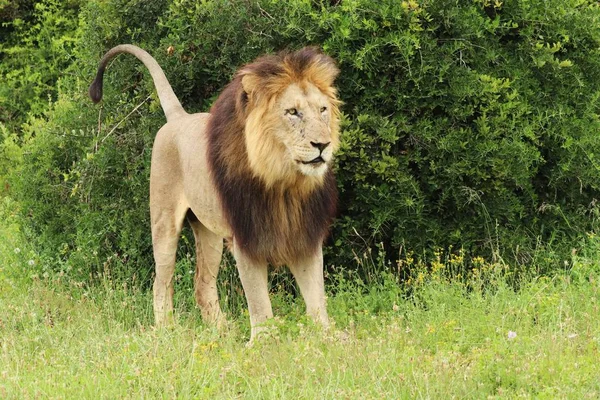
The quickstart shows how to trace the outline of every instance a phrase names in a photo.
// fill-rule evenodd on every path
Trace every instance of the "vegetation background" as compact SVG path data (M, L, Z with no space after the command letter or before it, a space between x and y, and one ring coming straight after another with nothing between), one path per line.
M540 247L552 249L558 258L568 255L579 239L598 224L600 97L600 11L596 1L377 1L350 0L341 2L297 1L69 1L4 1L1 11L2 26L0 111L3 191L18 203L24 225L43 257L59 258L62 266L87 277L108 267L149 279L151 259L147 204L147 187L151 143L164 119L150 79L136 58L123 56L113 63L106 77L104 104L95 107L86 97L86 89L102 54L117 43L134 43L151 51L165 70L180 99L189 111L206 111L238 67L264 53L316 44L337 60L342 71L338 83L344 104L343 145L338 156L337 173L342 202L326 255L328 264L352 269L356 259L375 252L392 270L405 251L427 257L436 249L463 249L470 254L515 261L517 265L530 266Z
M335 164L342 203L325 253L331 312L339 327L352 335L322 343L309 336L306 343L328 363L350 343L357 357L377 345L388 351L380 371L417 363L408 387L395 392L370 372L348 377L339 368L329 397L378 396L388 393L413 397L500 395L598 396L600 376L591 360L598 355L600 329L592 316L598 316L598 237L600 181L600 5L593 0L341 0L248 1L136 0L0 0L0 301L1 354L0 373L9 385L0 384L0 396L82 395L100 379L86 363L70 369L68 361L96 340L98 333L70 336L101 324L119 342L131 337L133 359L142 364L153 342L182 340L181 353L202 345L226 369L232 356L239 366L237 378L249 385L239 392L259 396L266 386L253 386L243 361L257 357L232 350L248 332L243 321L231 344L216 351L214 334L204 333L195 338L192 296L193 240L189 231L183 233L178 260L176 298L183 326L173 334L146 332L150 325L148 293L153 271L147 195L151 144L164 118L147 71L134 57L120 56L106 73L104 102L96 107L86 96L101 54L114 45L131 42L150 51L162 67L187 111L206 111L238 67L264 53L316 44L338 61L341 72L338 83L343 106L342 145ZM121 393L203 396L236 390L219 376L207 375L208 393L190 381L165 382L151 390L147 384L160 372L179 371L181 366L140 375L114 367L108 375L133 374ZM227 312L244 320L244 301L233 264L226 258L219 289ZM296 317L301 314L290 275L280 270L271 277L277 308ZM68 381L34 377L52 356L66 377L78 373L91 377L70 392ZM459 366L474 365L478 375L464 375L469 384L444 391L427 379L451 382L459 377L444 372L453 359ZM308 362L292 344L306 332L284 321L276 340L304 365ZM519 351L509 350L506 334L515 324L532 333ZM56 332L80 340L59 354L50 352ZM22 356L32 349L42 351L37 362L23 364ZM370 385L364 392L349 383L361 378ZM311 397L309 388L301 388L290 397ZM284 369L272 379L277 382L291 371ZM426 375L434 362L440 375ZM109 350L97 347L98 360ZM401 357L413 346L412 359ZM502 363L509 351L514 363ZM543 363L525 366L527 358ZM479 317L461 319L465 311ZM387 347L392 339L404 347ZM335 392L344 383L350 391ZM79 326L68 315L79 316ZM412 338L399 335L414 330Z

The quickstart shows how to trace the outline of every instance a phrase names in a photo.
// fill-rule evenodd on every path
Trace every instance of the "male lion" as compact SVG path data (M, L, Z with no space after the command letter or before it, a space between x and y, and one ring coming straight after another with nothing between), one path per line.
M339 71L330 57L311 47L261 58L241 68L213 105L209 113L188 114L183 109L158 63L147 52L133 45L120 45L109 50L101 60L96 77L88 92L95 103L101 101L103 74L108 62L120 53L130 53L143 62L153 78L167 122L158 132L153 148L150 178L150 208L156 275L154 283L154 312L157 325L163 325L173 317L173 279L177 242L186 215L195 235L197 259L195 278L195 298L205 321L219 323L223 317L219 306L216 282L225 238L230 242L249 307L252 341L260 331L262 323L273 315L267 287L267 266L287 265L297 280L309 315L324 326L328 325L324 291L322 245L335 213L337 198L335 179L330 167L333 153L339 146L339 101L333 83Z

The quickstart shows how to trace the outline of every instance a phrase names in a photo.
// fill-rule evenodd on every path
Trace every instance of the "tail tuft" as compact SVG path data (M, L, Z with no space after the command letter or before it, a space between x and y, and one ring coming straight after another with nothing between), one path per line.
M100 67L94 80L90 86L88 92L91 99L94 103L99 103L103 96L103 80L104 68Z

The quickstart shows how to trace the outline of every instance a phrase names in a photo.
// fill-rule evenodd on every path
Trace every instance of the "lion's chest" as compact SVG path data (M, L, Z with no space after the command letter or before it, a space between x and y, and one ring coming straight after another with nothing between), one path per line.
M265 261L275 265L289 264L312 255L317 251L328 231L335 209L335 197L323 190L317 190L308 196L298 196L293 190L271 191L266 191L259 187L247 187L224 201L228 220L233 232L234 241L246 255L258 261Z

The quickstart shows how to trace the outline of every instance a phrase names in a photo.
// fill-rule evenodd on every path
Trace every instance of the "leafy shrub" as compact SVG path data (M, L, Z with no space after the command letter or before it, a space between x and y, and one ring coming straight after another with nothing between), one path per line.
M100 56L114 44L132 42L148 49L159 61L188 112L205 111L238 67L263 53L312 44L319 45L339 62L341 72L338 84L344 104L343 141L336 168L341 194L340 215L328 244L327 263L348 268L375 248L383 263L395 263L399 252L407 249L418 254L442 247L462 248L470 254L509 258L528 263L538 246L553 245L564 255L584 232L596 229L600 183L599 163L600 51L600 8L595 1L573 0L489 1L459 2L447 0L401 1L346 0L339 2L261 0L250 2L172 0L139 2L122 0L110 2L88 0L81 3L80 34L73 51L76 55L59 86L59 100L43 118L34 119L25 127L22 166L14 173L14 196L21 200L30 231L49 252L57 253L83 275L119 267L125 277L136 271L146 277L152 266L147 205L149 152L155 132L164 121L150 78L134 57L120 57L106 73L104 105L94 108L84 96Z
M24 122L28 114L40 115L56 97L56 82L65 67L73 62L72 49L77 39L79 0L60 1L56 0L47 0L35 2L22 0L11 2L0 1L0 21L3 40L0 44L0 80L4 83L0 87L0 123L7 125L14 129L18 129L19 125Z

